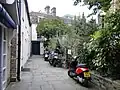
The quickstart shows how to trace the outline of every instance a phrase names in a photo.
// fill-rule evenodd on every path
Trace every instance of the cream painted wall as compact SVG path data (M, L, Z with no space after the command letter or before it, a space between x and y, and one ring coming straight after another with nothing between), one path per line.
M43 42L40 42L40 55L43 55L44 53L44 47Z
M25 4L24 0L20 0L22 1L21 10L22 11L21 14L21 68L23 65L23 68L25 64L30 56L31 46L31 34L32 30L31 32L31 27L30 27L27 14L25 6Z
M37 34L36 30L37 24L32 24L32 40L37 40Z

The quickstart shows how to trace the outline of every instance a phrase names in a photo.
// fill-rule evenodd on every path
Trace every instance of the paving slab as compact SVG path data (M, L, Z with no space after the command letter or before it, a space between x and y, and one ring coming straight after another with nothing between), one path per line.
M94 87L86 88L82 86L69 77L68 78L67 71L68 70L64 69L50 66L48 62L44 61L44 59L40 56L32 56L28 61L25 66L26 68L30 68L30 71L28 72L21 72L21 81L19 82L11 83L6 90L99 90Z

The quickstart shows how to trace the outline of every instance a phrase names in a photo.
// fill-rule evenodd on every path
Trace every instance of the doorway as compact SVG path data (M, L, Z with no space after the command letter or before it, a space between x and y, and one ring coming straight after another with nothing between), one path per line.
M40 42L38 41L32 41L32 55L40 55Z
M1 57L2 55L1 60L1 65L2 69L1 67L2 71L2 90L5 90L7 83L7 36L6 32L7 34L6 28L2 27L1 26L2 30L2 44L1 42L2 46L2 48L1 52L2 50Z

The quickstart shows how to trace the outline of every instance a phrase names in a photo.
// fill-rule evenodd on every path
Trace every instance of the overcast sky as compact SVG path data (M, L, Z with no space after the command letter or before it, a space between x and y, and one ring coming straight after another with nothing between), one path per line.
M45 6L49 5L51 8L54 7L56 7L56 12L57 16L63 16L67 14L75 15L79 15L79 12L81 15L84 11L86 16L87 15L92 11L90 11L86 8L88 7L83 6L85 7L80 7L80 5L76 6L73 6L73 0L28 0L29 8L30 12L33 11L40 11L40 9L43 13L44 11Z

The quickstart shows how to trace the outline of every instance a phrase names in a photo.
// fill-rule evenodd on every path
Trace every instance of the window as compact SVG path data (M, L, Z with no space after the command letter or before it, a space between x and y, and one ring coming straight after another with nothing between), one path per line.
M4 84L6 74L6 70L4 68L3 70L3 77L2 80Z
M6 67L6 55L3 55L3 68Z
M6 42L7 41L3 40L3 54L7 53L6 52Z
M6 40L6 31L4 27L4 40Z

